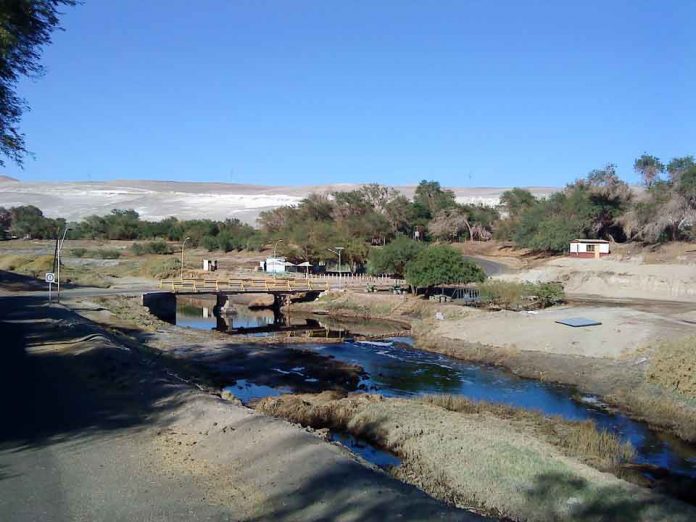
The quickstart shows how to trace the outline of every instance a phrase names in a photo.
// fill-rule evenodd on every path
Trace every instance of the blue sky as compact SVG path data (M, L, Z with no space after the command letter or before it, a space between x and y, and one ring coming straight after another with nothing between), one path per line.
M34 158L28 158L23 171L8 163L3 172L27 181L59 180L154 179L300 185L333 182L414 183L426 177L450 186L562 185L608 162L617 163L622 176L633 182L632 160L646 151L664 159L696 152L696 44L693 35L696 1L571 1L249 0L87 0L83 5L67 9L62 31L42 56L48 73L40 79L23 81L18 88L31 107L21 124Z

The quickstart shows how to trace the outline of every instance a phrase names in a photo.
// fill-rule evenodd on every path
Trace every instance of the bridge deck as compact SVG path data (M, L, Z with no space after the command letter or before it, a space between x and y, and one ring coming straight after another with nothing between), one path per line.
M159 287L177 293L222 292L247 293L299 293L329 290L328 282L317 282L310 279L304 280L251 279L201 279L182 279L160 280Z

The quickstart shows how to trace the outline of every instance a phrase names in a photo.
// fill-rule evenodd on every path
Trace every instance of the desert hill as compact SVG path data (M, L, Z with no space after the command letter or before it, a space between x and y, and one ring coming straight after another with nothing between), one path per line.
M0 183L0 206L34 205L42 209L47 217L64 217L69 220L78 220L88 215L109 213L113 208L134 209L144 218L155 220L173 216L184 219L203 218L217 219L236 218L252 224L261 211L284 205L294 205L311 192L327 193L355 189L360 184L337 184L294 186L270 186L226 183L180 182L144 180L117 180L105 182ZM495 205L506 188L453 188L459 202ZM547 187L530 187L531 191L538 196L545 196L558 189ZM400 186L395 188L410 198L416 186ZM17 181L2 175L0 180Z

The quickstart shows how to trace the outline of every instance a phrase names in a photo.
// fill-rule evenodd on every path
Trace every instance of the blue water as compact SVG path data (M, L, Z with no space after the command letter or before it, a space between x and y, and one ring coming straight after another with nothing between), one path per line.
M367 391L381 394L388 397L408 397L440 393L460 395L471 399L501 403L542 412L549 415L557 415L570 420L593 420L599 427L614 433L633 444L637 453L635 463L651 464L696 477L696 448L674 437L650 429L643 423L632 420L624 415L605 409L597 398L590 396L575 397L573 390L568 387L519 378L500 369L463 362L442 355L421 351L401 343L376 342L352 342L329 345L308 345L301 348L316 351L343 361L361 366L366 373L363 383Z

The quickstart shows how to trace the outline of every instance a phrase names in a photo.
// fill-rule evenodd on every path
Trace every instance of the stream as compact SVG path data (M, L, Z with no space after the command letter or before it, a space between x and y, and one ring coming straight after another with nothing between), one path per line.
M390 397L411 397L429 394L454 394L471 399L500 403L541 412L548 415L557 415L570 420L593 420L597 426L631 442L636 450L635 463L655 466L696 478L696 448L672 435L652 429L648 426L606 406L597 397L579 394L571 387L517 377L501 369L462 361L438 354L419 350L409 337L390 338L377 341L351 340L344 330L345 341L336 343L291 345L294 348L313 351L319 354L362 367L366 371L360 386L362 390ZM250 379L238 381L226 388L246 403L260 398L294 392L288 387L274 387L257 385ZM393 457L367 445L341 434L332 434L333 440L338 440L370 462L393 465ZM176 317L178 325L207 329L216 328L217 323L215 317L204 320L202 309L197 312L200 320L192 321L193 307L189 306ZM237 316L238 323L245 322L250 325L269 324L267 314L262 320L258 317ZM283 371L294 372L311 381L314 377L305 373L304 367L295 367Z

